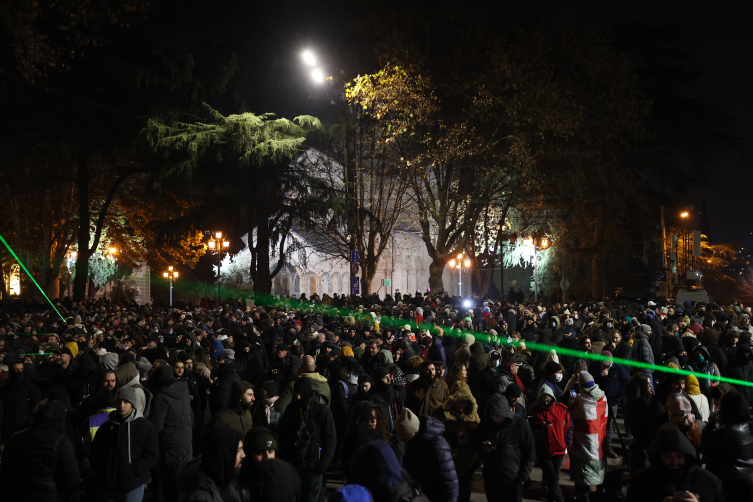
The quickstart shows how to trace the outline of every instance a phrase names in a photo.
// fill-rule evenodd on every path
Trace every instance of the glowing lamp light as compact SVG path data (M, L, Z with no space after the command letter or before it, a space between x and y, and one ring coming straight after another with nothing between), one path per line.
M683 218L687 218L689 215L689 213L688 212L684 212L679 215Z
M547 238L543 238L541 241L541 246L546 248L547 247L549 246L549 240Z
M312 78L315 82L320 83L324 82L325 78L323 72L319 69L316 69L312 70L311 75Z
M114 247L110 247L109 249L109 253L112 254L117 254L118 250Z
M227 248L228 246L229 248L229 242L227 241L223 241L223 247Z
M467 268L469 268L471 264L470 260L468 259L466 259L464 263L464 266Z
M215 241L211 240L208 242L208 246L210 249L214 249L215 247Z
M533 238L531 237L525 237L524 240L523 244L526 246L533 246L534 244Z
M176 271L177 272L173 272L173 276L174 278L178 278L178 272Z
M472 304L470 300L466 300L463 302L463 306L467 308L469 308L473 305Z
M310 66L314 66L316 63L316 58L312 52L310 51L304 51L302 54L302 58L305 63Z
M215 235L217 239L220 239L222 237L222 233L221 231L217 231Z
M456 264L456 262L453 258L452 260L450 260L449 264L451 268L455 268Z
M169 276L168 272L164 272L163 275L165 278L168 278L168 274Z
M174 267L173 266L169 266L168 269L169 271L173 271Z

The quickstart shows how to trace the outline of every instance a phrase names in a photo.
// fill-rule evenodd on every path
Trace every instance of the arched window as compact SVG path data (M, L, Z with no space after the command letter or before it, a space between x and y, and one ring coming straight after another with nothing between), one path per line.
M313 275L310 279L310 292L309 296L313 295L317 293L316 281L316 277L314 276Z
M297 273L294 276L294 281L293 279L294 287L294 293L297 295L301 294L300 293L300 278Z
M322 278L322 294L332 295L331 294L331 288L330 290L331 282L330 277L328 273L325 273Z
M335 294L335 293L340 294L341 292L341 280L340 275L335 273L332 278L332 293Z

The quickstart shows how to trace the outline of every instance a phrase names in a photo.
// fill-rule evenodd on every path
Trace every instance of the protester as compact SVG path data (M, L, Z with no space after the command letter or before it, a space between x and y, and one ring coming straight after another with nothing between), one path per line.
M573 429L568 408L561 403L556 402L556 398L548 386L542 386L539 391L538 401L530 407L529 411L531 428L536 435L536 453L539 464L542 469L542 497L551 502L565 502L559 483L560 470L566 450L572 442Z
M176 487L180 494L179 502L240 502L241 498L235 486L231 482L239 475L245 456L241 434L236 430L218 427L207 431L202 453L181 469L177 476Z

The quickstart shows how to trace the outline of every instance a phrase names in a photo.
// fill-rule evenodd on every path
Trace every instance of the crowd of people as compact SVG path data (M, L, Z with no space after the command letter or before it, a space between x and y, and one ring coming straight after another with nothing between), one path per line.
M209 501L214 502L281 501L469 502L479 468L487 501L521 501L535 464L542 470L541 500L563 502L560 474L566 461L577 502L623 500L623 477L609 478L607 460L623 453L630 473L626 501L700 502L750 500L753 496L753 438L749 403L753 401L750 308L737 304L586 303L523 303L513 296L505 300L418 293L409 295L354 297L274 298L193 304L179 300L174 307L62 299L55 309L24 301L0 301L0 440L0 493L8 501ZM617 426L618 413L624 417L624 433ZM327 491L327 480L343 487Z

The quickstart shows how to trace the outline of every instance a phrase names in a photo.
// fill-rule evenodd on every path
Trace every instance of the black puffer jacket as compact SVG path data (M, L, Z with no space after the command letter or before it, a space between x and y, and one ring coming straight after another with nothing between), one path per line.
M406 444L404 460L404 468L419 485L431 502L455 502L458 497L459 485L451 448L443 436L445 429L444 424L434 417L421 416L419 431L413 439Z
M735 349L735 360L729 364L724 372L723 376L748 382L753 382L753 363L750 357L745 358L745 354L751 354L751 348L749 344L739 343ZM753 387L746 385L735 385L736 390L742 394L749 403L753 402Z
M110 419L97 430L91 449L90 462L99 486L99 495L106 500L114 499L117 493L125 493L131 491L147 482L150 477L150 470L156 465L159 454L159 445L156 428L135 408L131 415L124 421L118 420L114 411L110 415Z
M664 428L659 431L653 443L650 457L651 465L635 474L627 492L626 502L654 502L661 501L677 492L683 492L687 491L698 495L698 499L703 502L710 502L722 500L722 483L715 475L700 466L694 448L688 439L676 428ZM685 456L685 463L682 469L672 470L665 467L661 458L662 454L669 452L682 452Z
M158 432L160 448L168 448L190 444L192 439L193 416L190 401L190 396L186 382L168 379L168 381L152 388L153 396L151 411L148 418ZM169 369L168 365L157 369L165 368Z
M720 414L721 426L717 429L713 427L707 427L703 430L702 443L701 447L708 470L716 475L726 483L726 477L733 471L738 471L747 475L753 474L753 439L748 402L739 393L731 392L723 396Z
M3 500L41 502L60 500L67 502L79 502L78 484L80 475L76 458L71 443L61 432L64 424L65 407L60 401L50 401L35 414L33 425L28 429L18 432L7 443L4 450L0 470L0 491L3 495Z

